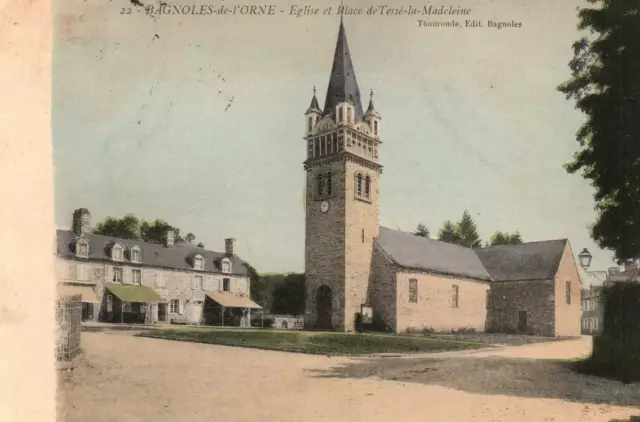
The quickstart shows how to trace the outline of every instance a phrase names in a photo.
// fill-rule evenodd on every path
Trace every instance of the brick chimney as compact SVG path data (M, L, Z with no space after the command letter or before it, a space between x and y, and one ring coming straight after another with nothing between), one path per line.
M233 256L235 252L235 238L228 238L226 239L225 240L225 254L229 256Z
M73 214L72 227L72 231L78 236L90 233L91 229L91 215L87 208L81 208L75 210Z
M175 233L173 229L167 229L164 234L163 239L164 246L169 248L174 246L175 237Z

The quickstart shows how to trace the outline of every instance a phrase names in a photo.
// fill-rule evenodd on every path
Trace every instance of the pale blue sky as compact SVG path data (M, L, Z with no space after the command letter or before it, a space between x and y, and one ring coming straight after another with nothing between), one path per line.
M122 1L96 5L58 0L55 25L53 133L56 194L56 224L69 227L73 209L86 206L96 221L130 213L149 219L160 217L196 236L209 248L222 250L224 237L236 237L239 254L261 271L301 271L304 265L303 161L305 153L303 113L308 106L314 84L323 105L338 27L337 16L296 18L283 15L265 17L169 16L152 19L140 13L118 14L129 2ZM473 8L471 18L523 21L523 29L418 29L415 17L348 17L344 21L361 93L374 89L376 106L383 118L380 224L409 231L422 222L435 234L445 219L458 219L466 208L472 213L484 241L495 231L520 231L526 241L569 238L575 255L585 246L594 254L593 270L612 266L611 253L599 250L589 237L587 227L595 217L590 183L562 168L579 146L573 136L584 118L554 88L568 77L572 43L576 38L576 2L508 0L480 1L462 0L454 4ZM332 3L321 0L302 3L322 8ZM347 2L368 7L368 1ZM233 96L233 106L224 111Z

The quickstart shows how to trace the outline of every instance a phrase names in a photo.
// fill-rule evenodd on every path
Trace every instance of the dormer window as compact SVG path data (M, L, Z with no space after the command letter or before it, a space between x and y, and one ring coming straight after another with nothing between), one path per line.
M195 255L193 259L193 263L194 269L199 270L203 270L204 268L204 258L200 255Z
M141 251L139 247L135 246L130 249L130 258L131 262L136 263L140 263L141 261Z
M122 261L123 259L123 253L124 249L121 245L116 243L112 247L111 252L111 256L114 261Z
M223 273L231 273L232 271L231 261L228 259L226 258L222 260L221 268Z
M76 246L76 256L86 258L88 258L89 247L88 243L85 239L81 239L77 241Z

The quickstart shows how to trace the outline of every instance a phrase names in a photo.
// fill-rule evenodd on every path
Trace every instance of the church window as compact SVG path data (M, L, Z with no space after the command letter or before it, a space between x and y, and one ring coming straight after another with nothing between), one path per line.
M341 122L343 121L343 107L340 107L339 110L338 121Z
M370 197L371 181L370 177L368 174L365 179L365 197L368 198Z
M313 117L309 117L308 122L308 132L312 132L313 126Z
M338 151L338 145L337 138L334 137L332 141L333 145L333 149L335 153L336 152Z
M351 108L347 108L347 119L348 123L353 123L352 111Z
M358 196L362 196L362 176L359 172L356 177L356 195Z
M309 141L308 154L309 157L312 157L313 155L314 149L313 145L313 141Z
M374 133L377 137L378 133L378 121L375 121L374 119Z
M409 282L409 302L413 303L417 303L418 299L418 283L416 279L410 279Z
M327 175L327 195L332 195L333 192L332 191L333 188L332 183L332 172L328 172Z
M320 173L320 174L317 175L317 196L322 196L324 193L324 175Z
M314 157L319 157L320 155L320 145L319 138L314 140L315 146L315 153Z

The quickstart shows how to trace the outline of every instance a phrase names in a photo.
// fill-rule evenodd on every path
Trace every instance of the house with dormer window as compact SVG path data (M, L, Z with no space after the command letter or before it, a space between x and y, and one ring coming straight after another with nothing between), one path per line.
M189 244L175 243L173 230L166 231L162 243L152 243L126 239L120 239L91 233L89 210L79 209L74 212L72 230L57 230L57 249L56 270L59 296L80 294L82 298L83 320L131 323L175 323L198 324L205 322L249 326L250 310L261 308L250 299L250 283L246 266L235 250L235 239L225 239L225 252L217 252Z

